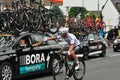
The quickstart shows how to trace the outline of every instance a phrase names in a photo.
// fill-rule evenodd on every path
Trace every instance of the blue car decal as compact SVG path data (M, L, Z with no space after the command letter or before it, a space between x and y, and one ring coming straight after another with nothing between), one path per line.
M23 74L33 72L38 71L45 70L45 63L38 63L40 64L36 64L27 66L23 66L19 68L20 70L20 74Z

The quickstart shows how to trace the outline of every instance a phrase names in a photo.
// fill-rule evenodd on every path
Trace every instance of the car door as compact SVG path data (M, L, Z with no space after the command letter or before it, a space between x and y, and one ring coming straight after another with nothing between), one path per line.
M36 56L31 54L33 54L33 51L31 47L29 46L28 46L24 48L19 47L19 42L23 37L25 40L26 44L31 45L31 39L29 35L26 35L18 38L16 43L14 47L12 48L16 49L16 52L18 60L18 75L20 75L21 76L32 72L37 68L32 65L34 64L36 59L35 58Z
M33 48L34 52L34 56L36 56L36 58L35 65L39 65L37 66L38 68L37 72L38 71L48 70L49 69L50 57L50 53L51 49L48 43L43 41L43 43L38 46L37 46ZM34 34L32 35L31 36L32 40L32 44L38 43L38 42L43 40L43 36L39 34ZM48 36L44 36L44 38L46 37ZM33 54L32 53L32 55L33 55Z

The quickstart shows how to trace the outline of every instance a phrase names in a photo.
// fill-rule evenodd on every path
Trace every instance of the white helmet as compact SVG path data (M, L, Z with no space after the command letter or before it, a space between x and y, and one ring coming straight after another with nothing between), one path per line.
M69 28L63 27L59 29L59 33L60 35L64 35L64 34L68 33Z

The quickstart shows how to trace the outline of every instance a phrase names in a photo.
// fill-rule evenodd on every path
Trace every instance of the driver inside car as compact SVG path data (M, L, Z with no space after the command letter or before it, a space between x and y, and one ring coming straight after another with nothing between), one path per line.
M23 49L29 47L34 47L38 46L42 44L43 40L37 43L30 45L32 44L27 44L24 38L22 38L19 40L19 44L18 47Z

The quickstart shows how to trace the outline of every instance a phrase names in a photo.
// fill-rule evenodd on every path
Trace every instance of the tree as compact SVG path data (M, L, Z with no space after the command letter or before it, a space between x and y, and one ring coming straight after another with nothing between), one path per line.
M60 10L59 6L54 6L50 9L55 12L53 12L54 16L56 16L63 17L63 13L61 9Z
M72 17L70 18L75 17L79 14L82 14L80 15L82 19L83 17L84 19L84 13L85 15L88 11L87 12L86 8L82 7L71 7L69 13L69 17Z

